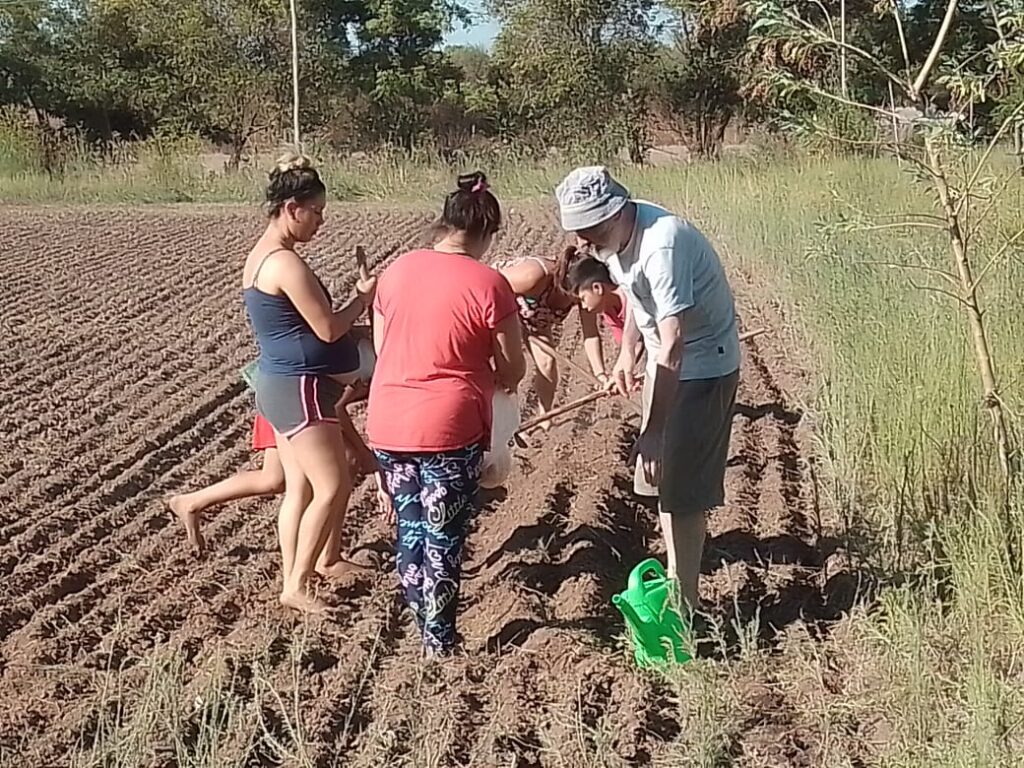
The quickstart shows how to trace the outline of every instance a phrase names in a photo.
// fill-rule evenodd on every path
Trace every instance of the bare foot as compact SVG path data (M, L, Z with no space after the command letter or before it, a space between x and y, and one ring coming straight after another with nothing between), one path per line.
M340 559L329 564L322 564L318 563L315 570L319 574L327 579L336 580L346 580L359 577L372 575L376 570L372 567L360 565L343 559Z
M166 500L166 504L182 523L185 529L189 546L200 556L205 550L205 541L201 532L201 514L191 509L182 495L177 495Z
M329 606L321 600L311 595L308 591L303 590L295 592L282 592L279 599L281 604L286 607L305 613L312 614L321 614L329 610Z

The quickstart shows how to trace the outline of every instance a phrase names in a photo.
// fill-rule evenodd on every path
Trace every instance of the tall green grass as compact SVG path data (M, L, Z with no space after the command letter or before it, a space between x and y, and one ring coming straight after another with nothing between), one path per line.
M1024 547L1024 492L1019 485L1003 489L988 421L981 411L981 390L962 312L953 300L929 289L942 284L920 266L950 269L952 262L943 234L929 230L838 231L830 225L850 215L850 206L882 215L935 212L927 191L888 160L802 161L791 163L720 165L636 178L637 191L687 210L712 232L727 257L764 281L797 311L806 344L800 362L817 370L819 383L812 405L819 421L823 457L831 462L833 501L869 544L866 554L887 586L872 611L860 614L847 638L861 646L863 691L850 705L866 718L885 719L891 730L878 764L897 766L1003 766L1024 764L1024 580L1019 559ZM983 288L987 322L1007 404L1019 414L1024 338L1019 329L1024 310L1024 248L1018 247L1012 258L992 271ZM1024 184L1017 179L975 240L979 267L1019 226Z

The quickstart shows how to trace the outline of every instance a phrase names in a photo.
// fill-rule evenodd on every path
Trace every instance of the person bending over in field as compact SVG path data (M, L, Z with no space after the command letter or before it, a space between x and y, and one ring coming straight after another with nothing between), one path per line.
M309 242L322 227L327 188L308 159L293 154L282 158L271 173L266 195L269 217L266 229L246 258L242 278L244 305L260 351L254 385L257 410L272 425L286 483L278 520L283 572L281 604L302 611L321 611L327 606L311 593L311 576L333 526L341 526L352 486L336 409L346 383L351 383L359 368L358 346L348 331L371 303L377 280L360 276L356 283L356 296L337 311L332 309L330 293L307 263L295 251L296 244ZM340 559L332 576L350 575L367 569Z
M574 262L567 276L568 289L578 297L581 305L587 312L580 315L584 326L584 346L589 361L603 388L612 389L615 385L614 379L606 371L602 345L599 334L588 335L586 324L596 325L595 317L599 315L610 330L621 351L627 319L627 313L631 312L624 290L616 285L606 264L588 255ZM646 353L646 364L642 387L642 407L641 432L646 428L650 415L658 351L656 330L644 336L637 334L632 359L635 367ZM658 498L658 485L648 479L638 461L634 467L634 493L639 496Z
M525 372L522 333L512 288L498 272L480 263L501 224L501 210L482 173L461 177L456 190L446 196L435 246L402 254L382 273L374 305L374 336L378 360L368 403L367 434L379 460L398 520L396 565L404 599L415 616L427 655L447 654L457 645L456 621L463 545L474 511L484 452L489 445L492 426L492 399L496 386L514 393Z
M575 295L566 288L566 277L571 265L580 255L574 247L566 247L558 259L533 256L500 262L495 266L508 281L515 293L526 346L535 365L533 385L537 394L540 414L546 413L553 408L559 377L558 363L547 349L554 348L559 327L579 303ZM581 311L581 325L588 350L600 339L595 318ZM540 426L547 430L551 424L547 422Z
M617 345L621 348L627 313L629 306L624 292L614 283L607 266L593 257L585 256L573 261L566 276L566 286L569 293L577 298L582 309L580 316L584 340L584 350L594 375L606 389L612 388L614 383L606 367L603 345L597 326L598 316L610 331ZM634 359L638 362L643 354L645 345L639 341L634 352Z

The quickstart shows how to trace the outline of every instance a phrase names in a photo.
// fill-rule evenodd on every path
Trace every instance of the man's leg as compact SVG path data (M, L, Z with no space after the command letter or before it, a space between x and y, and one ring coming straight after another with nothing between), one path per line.
M649 419L652 402L654 382L654 371L649 369L653 367L649 365L643 380L641 395L642 403L641 434L646 427ZM634 493L639 496L657 499L659 495L658 486L647 481L641 464L638 459L634 465ZM670 546L667 554L670 559L673 555Z
M540 413L544 414L552 410L557 391L559 376L558 365L556 359L540 346L534 343L532 338L528 338L527 345L535 365L534 388L537 394ZM550 336L545 336L540 339L550 347L554 346ZM545 422L540 427L545 430L550 429L550 422Z
M669 555L668 571L677 577L682 595L691 610L699 610L699 577L707 524L706 513L724 504L724 479L730 441L732 418L738 381L738 372L721 378L681 382L666 428L660 496L661 508L660 519Z
M681 514L661 511L659 515L660 522L667 551L667 573L670 578L676 578L679 584L681 594L690 610L699 609L699 579L703 549L706 535L706 518L704 513L698 512Z

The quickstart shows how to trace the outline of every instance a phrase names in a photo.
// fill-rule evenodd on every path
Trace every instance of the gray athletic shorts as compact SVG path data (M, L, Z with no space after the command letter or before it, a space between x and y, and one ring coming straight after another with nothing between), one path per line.
M680 381L665 429L660 487L656 488L646 483L638 461L634 485L638 495L657 495L663 512L682 514L703 512L724 505L724 480L730 442L732 419L739 378L738 370L721 378ZM645 405L644 422L650 407L648 401Z
M334 423L338 421L334 408L344 392L344 385L329 376L317 375L304 375L292 376L270 375L259 372L255 381L256 405L258 411L273 427L276 433L285 438L292 437L308 427L318 423Z

